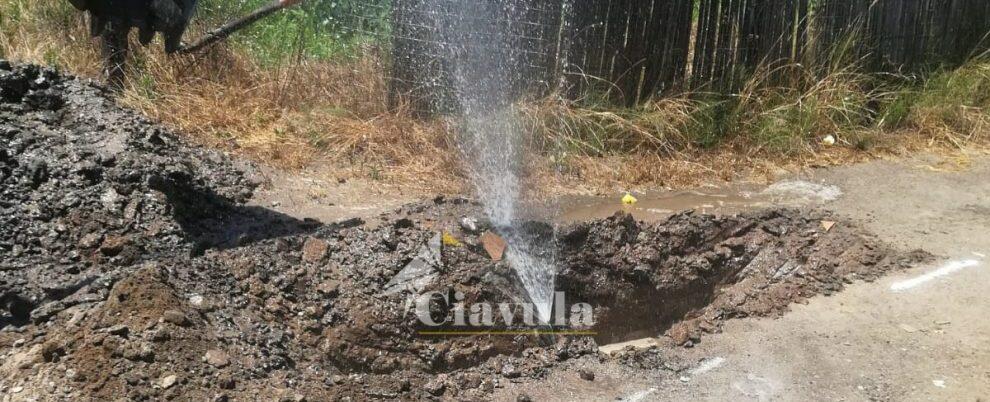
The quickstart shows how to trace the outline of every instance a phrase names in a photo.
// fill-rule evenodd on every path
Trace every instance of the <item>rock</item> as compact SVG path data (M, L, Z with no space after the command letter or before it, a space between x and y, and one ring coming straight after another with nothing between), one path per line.
M163 342L167 341L171 339L171 335L167 328L155 328L147 333L146 338L154 342Z
M57 362L65 355L65 351L64 347L60 344L54 341L50 341L45 343L42 347L41 352L42 357L45 362Z
M532 398L529 396L525 394L519 394L516 399L516 402L533 402Z
M326 257L328 249L328 244L324 241L320 239L310 237L305 240L302 250L303 255L302 258L304 262L314 263L321 262Z
M188 326L190 322L185 314L180 311L176 310L166 310L162 317L164 321L175 325L183 327Z
M30 180L33 187L38 187L49 179L49 168L47 164L43 161L34 161L29 164L28 168Z
M121 198L120 194L112 187L110 187L101 195L100 200L104 207L105 208L110 211L116 211Z
M225 367L230 364L229 355L223 351L214 349L207 351L204 357L204 361L213 366L219 368Z
M434 396L439 396L443 395L446 389L446 384L442 379L438 378L433 379L424 385L424 390L430 394Z
M481 243L488 254L493 261L497 262L503 259L507 244L503 238L489 231L484 233L480 238Z
M140 199L133 199L125 206L123 215L126 220L131 221L135 220L140 212L141 204Z
M687 344L691 339L691 334L687 325L675 325L668 331L667 336L670 337L675 345L679 346Z
M328 280L320 283L317 287L318 292L325 296L336 297L339 293L340 281L336 280Z
M123 324L119 324L111 327L107 329L107 332L112 335L123 337L127 337L129 333L129 327Z
M236 380L230 375L225 373L220 375L217 380L218 385L222 389L229 390L233 390L236 386Z
M213 311L214 307L206 298L201 295L194 295L189 298L190 305L199 310L204 311Z
M176 375L164 375L160 380L159 385L164 389L169 389L177 383L178 379Z
M468 216L465 216L460 219L459 223L462 230L467 233L472 234L479 234L482 229L480 224L477 218Z
M459 385L461 389L474 389L480 387L483 380L479 374L469 372L460 377Z
M135 361L153 362L155 358L155 354L150 344L142 342L133 342L124 346L123 357L128 360Z
M103 240L103 235L100 233L94 233L85 234L79 241L78 244L79 248L86 249L93 249L100 245Z
M595 373L593 371L586 369L579 369L578 373L581 379L588 381L594 381L596 377Z
M515 366L511 364L506 364L502 366L501 373L504 377L512 379L513 378L517 378L521 376L521 374Z
M108 257L116 256L121 253L126 245L129 243L129 239L122 236L109 236L105 238L100 246L99 251L104 255Z

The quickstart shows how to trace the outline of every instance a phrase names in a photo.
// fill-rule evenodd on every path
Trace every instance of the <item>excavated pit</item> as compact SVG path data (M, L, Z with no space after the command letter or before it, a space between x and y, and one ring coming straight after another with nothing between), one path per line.
M732 317L780 315L791 302L840 290L845 282L871 279L927 256L894 251L854 226L815 209L775 209L719 216L681 212L654 223L640 223L625 213L584 223L554 226L530 221L519 232L557 262L557 287L569 304L587 303L593 310L593 326L535 326L498 322L489 326L425 325L408 303L416 294L463 295L464 305L507 303L514 314L526 300L513 269L504 261L494 262L481 244L481 232L461 224L463 217L480 217L480 206L459 198L442 198L406 206L369 224L356 219L331 225L291 218L263 208L243 205L259 182L251 177L251 167L215 152L184 144L166 130L114 105L98 87L33 66L13 66L0 62L0 221L4 228L0 235L0 393L17 385L38 399L212 399L221 394L236 399L276 399L301 393L313 401L346 397L361 399L485 398L499 382L543 377L562 361L596 354L598 345L645 337L665 337L674 345L694 344ZM396 276L424 253L433 265L410 286L396 286ZM450 303L431 304L431 319L452 319L458 312ZM426 334L469 330L485 334ZM554 335L547 331L579 331L577 335ZM442 232L457 240L439 243Z

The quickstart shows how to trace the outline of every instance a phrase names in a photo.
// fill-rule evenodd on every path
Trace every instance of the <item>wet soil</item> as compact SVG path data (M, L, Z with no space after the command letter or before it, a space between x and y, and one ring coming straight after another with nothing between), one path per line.
M665 334L668 348L693 345L734 317L781 315L792 302L839 291L848 282L871 279L928 257L923 252L906 253L891 249L852 224L814 209L772 209L716 216L686 211L647 224L621 212L603 219L567 224L521 222L513 235L526 236L557 261L557 287L571 303L587 303L593 310L594 325L532 326L502 321L469 328L486 334L423 334L427 331L462 331L454 322L459 310L451 303L430 303L431 318L448 324L429 327L416 314L409 301L422 294L456 297L466 305L505 303L518 310L526 300L514 270L504 261L493 261L479 240L485 226L477 203L451 196L407 205L379 217L327 223L292 218L258 206L245 206L259 182L252 167L215 152L186 145L165 129L115 105L100 88L48 70L0 63L0 172L4 229L0 236L0 356L0 394L6 399L256 400L485 399L505 383L546 377L560 363L583 356L606 359L597 349L602 344ZM639 367L664 368L663 349L619 354L620 363ZM416 281L396 285L395 277L424 257L428 262ZM554 335L546 332L580 330L580 335ZM437 242L442 233L457 241ZM479 225L463 224L466 216Z

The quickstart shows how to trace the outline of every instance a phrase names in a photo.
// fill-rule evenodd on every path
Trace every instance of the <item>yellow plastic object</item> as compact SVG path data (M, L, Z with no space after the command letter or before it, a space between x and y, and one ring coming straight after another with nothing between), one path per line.
M638 200L637 198L633 196L629 193L626 193L624 197L622 197L622 203L626 205L630 205L634 204L639 201Z
M463 247L463 243L461 242L448 232L444 232L442 236L442 242L445 246L458 247Z

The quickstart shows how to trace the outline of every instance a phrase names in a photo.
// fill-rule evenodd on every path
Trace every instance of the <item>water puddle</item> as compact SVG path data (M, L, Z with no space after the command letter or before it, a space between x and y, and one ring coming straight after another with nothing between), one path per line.
M691 210L707 214L733 214L772 205L771 199L759 190L741 189L707 189L699 190L668 192L654 192L643 194L634 194L638 200L635 204L625 205L620 202L621 195L606 197L578 196L561 200L562 212L556 219L563 222L578 222L605 218L621 211L631 213L637 220L652 221L660 220L680 211Z
M691 190L673 191L661 191L633 194L638 200L635 204L626 205L621 202L622 193L610 197L590 196L567 196L559 200L560 214L555 218L559 222L578 222L606 218L620 211L629 212L636 220L651 221L658 221L680 211L691 210L706 214L733 214L775 206L800 206L820 204L831 201L841 196L841 192L837 187L802 181L783 181L770 186L743 184L718 188L714 187Z

